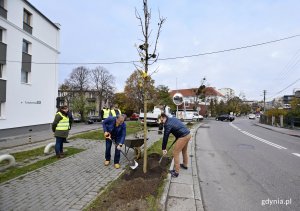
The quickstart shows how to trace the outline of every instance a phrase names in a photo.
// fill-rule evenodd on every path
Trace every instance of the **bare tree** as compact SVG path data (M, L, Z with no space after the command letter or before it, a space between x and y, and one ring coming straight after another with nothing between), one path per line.
M137 49L140 59L140 64L135 64L136 69L138 70L141 75L143 80L144 104L144 163L143 172L146 173L147 171L147 120L146 122L147 114L147 101L149 98L148 93L149 83L151 80L151 76L148 72L149 70L149 66L157 62L158 57L157 50L158 40L161 32L162 26L166 19L159 15L158 28L154 44L151 51L150 47L151 47L149 43L152 30L149 29L151 17L151 12L148 7L148 3L147 0L143 0L143 15L142 17L136 8L135 12L136 18L139 20L141 29L143 35L142 44L138 45ZM156 69L152 74L157 71Z
M94 69L91 70L91 80L95 89L97 95L99 99L99 114L101 110L103 105L102 104L104 100L104 103L109 104L109 99L111 99L111 97L115 89L115 80L114 76L109 73L110 72L103 67L99 66Z
M77 103L72 106L74 106L74 110L77 110L80 114L83 121L85 118L85 107L87 102L86 102L85 98L85 94L89 87L89 79L90 71L85 67L81 66L72 70L70 77L67 81L65 82L69 84L71 88L74 92L74 95L76 92L76 99L73 101Z

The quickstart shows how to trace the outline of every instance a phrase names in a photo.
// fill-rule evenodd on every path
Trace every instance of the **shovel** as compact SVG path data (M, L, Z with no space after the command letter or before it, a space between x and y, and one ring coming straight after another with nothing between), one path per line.
M136 169L138 167L138 163L134 160L129 160L129 159L121 149L120 151L124 157L128 160L130 168L132 169ZM114 144L117 148L117 145L114 140L112 140L110 135L105 138L107 138L111 140Z
M177 140L178 139L175 139L168 149L167 151L169 151L174 144ZM162 155L162 157L160 159L158 163L159 163L160 166L162 160L165 155Z
M150 167L150 169L157 168L155 167L160 166L162 160L165 155L162 155L159 161L158 160L158 164L155 164ZM168 149L167 151L169 151L174 144L177 140L178 139L175 139Z

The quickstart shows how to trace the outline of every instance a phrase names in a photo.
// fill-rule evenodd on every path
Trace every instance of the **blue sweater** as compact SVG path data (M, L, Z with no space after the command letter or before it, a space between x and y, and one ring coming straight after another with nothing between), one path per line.
M178 137L179 138L183 137L189 134L190 132L188 128L178 119L176 118L174 118L168 117L164 125L164 133L162 145L162 150L165 150L167 145L168 139L171 132L175 137L177 141Z
M109 117L103 121L103 131L111 133L111 138L118 144L124 144L126 133L126 125L124 121L121 125L120 124L117 128L116 123L116 117Z

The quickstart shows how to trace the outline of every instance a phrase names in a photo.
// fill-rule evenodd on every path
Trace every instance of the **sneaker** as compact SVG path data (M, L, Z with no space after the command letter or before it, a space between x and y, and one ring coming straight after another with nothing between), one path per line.
M104 163L106 167L107 166L110 164L110 161L107 160L106 159Z
M121 168L120 167L120 165L121 164L118 163L114 164L114 167L117 169Z
M178 173L174 170L170 170L171 177L175 177L174 178L178 177L179 173Z
M184 165L184 164L180 164L180 167L186 170L189 168Z

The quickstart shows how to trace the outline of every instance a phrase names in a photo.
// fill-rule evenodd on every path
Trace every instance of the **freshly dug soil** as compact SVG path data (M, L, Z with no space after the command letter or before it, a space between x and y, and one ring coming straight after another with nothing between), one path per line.
M157 194L157 190L163 180L167 174L168 166L172 160L168 157L164 157L160 165L158 163L159 159L161 158L159 154L154 153L149 155L148 156L148 169L146 175L143 171L143 158L137 161L139 165L136 169L132 170L133 169L126 170L125 174L121 178L114 186L109 192L100 197L100 201L94 207L88 210L99 210L125 211L149 210L148 204L145 198L151 195L155 198Z

